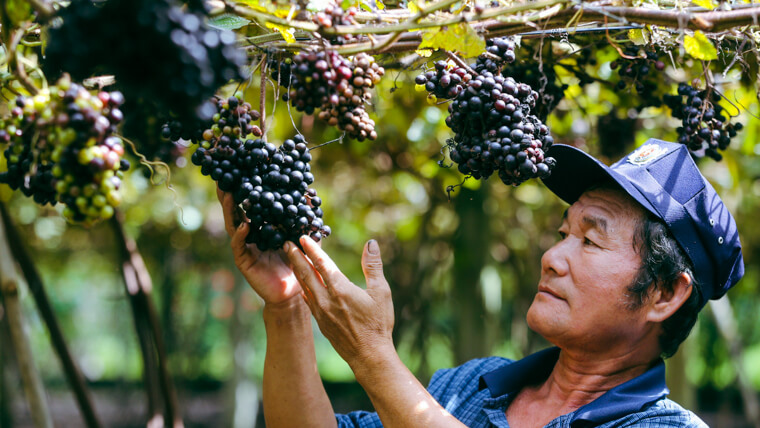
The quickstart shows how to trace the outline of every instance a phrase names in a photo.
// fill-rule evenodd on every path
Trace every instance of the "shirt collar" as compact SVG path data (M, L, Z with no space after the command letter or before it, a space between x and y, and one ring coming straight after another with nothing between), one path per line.
M667 395L669 391L665 383L665 368L663 360L659 360L655 365L644 373L630 380L611 389L590 403L583 406L575 411L571 420L571 425L577 426L589 422L594 425L617 419L626 415L637 412ZM533 354L513 363L482 375L480 379L480 388L488 388L493 398L519 391L523 386L537 383L547 378L551 372L559 356L560 348L552 347Z

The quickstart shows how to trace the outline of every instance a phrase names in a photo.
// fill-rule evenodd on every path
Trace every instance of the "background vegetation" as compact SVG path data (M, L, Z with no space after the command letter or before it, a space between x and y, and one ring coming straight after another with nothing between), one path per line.
M525 326L525 313L535 293L542 253L555 242L564 204L535 179L512 188L493 178L484 182L470 179L449 195L447 187L462 182L462 174L438 164L452 131L446 126L447 103L430 103L412 81L427 61L418 57L407 70L396 65L409 52L378 57L388 68L370 107L380 137L375 141L340 140L313 151L314 186L324 201L325 221L334 232L322 245L351 279L361 284L360 251L366 239L378 239L395 302L397 347L407 365L424 381L437 369L450 367L471 358L490 355L518 358L548 345ZM258 408L265 341L258 299L234 268L213 182L188 161L191 148L171 166L170 186L152 183L146 168L132 158L134 167L124 180L122 210L126 235L135 240L152 280L152 298L165 341L167 365L178 391L179 411L185 426L251 426L261 419ZM667 364L672 398L695 411L712 426L729 427L760 426L756 405L760 396L760 231L754 223L760 210L760 128L754 52L731 33L721 38L721 57L709 63L689 56L677 43L669 49L672 58L658 77L671 84L663 93L674 93L676 82L710 78L725 96L723 105L745 125L719 162L700 158L699 165L736 217L743 246L747 274L719 305L708 305L689 339ZM68 225L56 208L43 207L0 184L0 199L42 279L70 350L86 378L99 419L107 426L140 426L157 413L145 400L144 362L128 293L123 284L121 239L108 222L89 228ZM564 98L546 120L557 143L573 145L611 162L651 137L675 142L680 121L671 117L668 107L642 107L635 90L616 88L617 75L609 66L620 54L608 37L631 44L628 30L588 37L566 32L539 38L523 37L519 59L547 55L560 59L590 45L593 60L585 69L595 80L581 86L578 77L561 66L555 67L561 82L568 85ZM35 365L41 373L56 426L83 425L47 331L27 287L19 288ZM315 329L320 372L339 412L370 407L347 366ZM5 325L0 331L0 425L26 426L32 423ZM311 142L326 142L340 137L338 131L286 107L269 90L268 139L277 143L299 131ZM246 99L257 105L260 90L258 77L243 85ZM252 22L237 30L243 38L272 32ZM4 89L0 115L6 112L9 92ZM222 87L220 93L230 95L239 85Z

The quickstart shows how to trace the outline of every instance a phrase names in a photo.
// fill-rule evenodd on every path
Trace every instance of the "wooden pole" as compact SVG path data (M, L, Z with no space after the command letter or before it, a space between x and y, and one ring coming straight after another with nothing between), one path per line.
M0 222L0 289L6 318L9 326L11 339L32 418L36 427L41 428L52 428L53 424L41 378L35 366L30 344L24 328L24 324L21 306L18 296L18 277L15 264L12 258L3 222Z
M98 428L102 426L96 415L91 397L87 388L85 380L68 347L46 292L40 275L23 243L20 235L11 220L4 204L0 201L0 216L6 233L13 258L17 261L34 299L40 315L48 330L53 348L58 356L62 366L63 372L74 395L86 426L90 428Z

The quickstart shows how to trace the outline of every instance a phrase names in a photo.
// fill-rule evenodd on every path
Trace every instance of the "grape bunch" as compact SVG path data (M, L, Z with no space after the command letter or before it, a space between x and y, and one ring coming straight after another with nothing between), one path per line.
M439 100L447 100L456 98L464 89L466 85L474 76L470 71L474 71L476 75L485 72L497 73L504 65L515 61L514 42L510 37L502 37L486 40L486 53L478 56L472 69L468 70L451 60L445 61L441 60L434 63L434 68L416 77L415 81L418 90L425 90L430 94L429 99L433 103Z
M742 123L729 123L730 119L723 114L723 108L718 102L722 97L710 88L700 90L691 85L684 83L680 83L677 90L677 95L666 94L663 98L664 103L670 108L672 117L681 119L683 125L677 128L678 142L687 146L691 152L698 155L703 154L719 162L723 156L717 151L727 149L731 141L743 127Z
M537 177L544 178L549 175L554 164L554 158L544 158L544 153L554 143L549 130L539 119L530 113L530 109L535 106L537 95L529 86L490 72L484 72L469 82L466 89L449 106L449 115L446 120L447 125L455 132L450 158L458 164L459 171L475 178L487 178L497 170L501 181L509 185L518 185L528 179Z
M434 63L434 69L419 75L414 79L418 89L427 91L430 95L431 101L435 102L439 99L444 100L453 99L463 91L465 84L474 77L464 68L457 65L451 61L443 61L441 60Z
M236 48L236 36L230 31L219 31L208 27L201 13L183 9L175 0L110 0L106 2L78 0L61 10L62 25L51 30L43 66L46 75L54 76L67 71L76 81L98 73L115 75L120 89L134 98L141 98L155 103L156 112L173 112L179 117L209 119L214 109L206 102L219 87L231 80L245 78L242 68L246 59L244 53Z
M352 25L356 24L355 16L357 12L356 7L350 7L345 10L336 2L330 1L323 10L312 15L312 22L318 25L322 28L331 28L338 25ZM356 41L356 36L351 34L325 37L333 45L341 45Z
M642 102L639 104L638 109L648 106L661 106L662 100L657 96L659 83L662 80L655 73L664 71L665 63L660 60L657 52L646 50L640 51L638 47L634 46L628 46L623 51L624 55L611 62L609 67L613 70L616 70L620 78L616 85L616 89L623 90L630 87L634 89Z
M7 145L4 153L9 169L0 175L0 183L6 183L14 190L19 189L40 204L65 203L64 216L71 222L89 225L112 216L121 199L120 189L122 172L129 168L129 162L123 159L124 149L121 139L115 136L116 126L124 119L120 107L124 100L120 92L100 92L95 96L65 76L56 84L31 97L19 96L10 112L10 117L0 121L0 145Z
M482 73L486 71L493 73L497 73L505 64L514 62L516 58L516 54L514 50L514 41L509 37L500 37L486 40L486 54L479 55L473 68L478 73Z
M545 156L545 152L554 143L549 130L531 111L535 108L539 94L526 84L517 82L514 78L503 76L502 70L515 60L514 44L510 38L496 38L487 43L487 55L480 55L470 73L462 66L450 66L445 62L440 61L435 64L435 71L428 71L414 79L418 86L422 86L434 97L453 99L448 108L449 114L445 122L454 132L454 137L449 141L450 157L458 165L459 172L477 179L488 179L495 171L506 185L518 185L530 178L544 178L549 176L556 160ZM453 75L458 77L455 84Z
M384 70L369 54L361 53L348 59L333 51L320 51L316 52L303 52L283 61L271 60L269 66L272 70L272 77L282 86L288 88L288 93L283 95L283 101L289 101L296 110L311 114L320 109L318 117L341 130L346 132L347 136L362 141L366 139L373 140L377 138L374 121L370 117L365 107L372 97L372 89L380 80L384 74Z
M608 114L598 117L596 129L597 130L599 153L608 159L618 159L630 152L635 142L635 138L639 124L638 118L625 115L619 118L617 110L613 108Z
M284 141L280 147L256 137L248 118L256 117L259 112L251 111L237 96L218 102L219 112L215 115L216 123L210 128L202 132L200 146L191 157L192 163L201 167L201 172L215 180L222 191L232 193L236 203L242 207L250 221L250 229L246 242L256 244L261 251L280 249L286 241L297 242L301 235L308 235L317 242L332 232L323 221L322 202L314 189L309 187L315 181L309 163L312 158L305 141L300 135Z

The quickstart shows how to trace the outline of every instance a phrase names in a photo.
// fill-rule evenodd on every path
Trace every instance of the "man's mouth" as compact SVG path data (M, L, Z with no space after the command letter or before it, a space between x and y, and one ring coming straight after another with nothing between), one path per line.
M543 285L539 285L538 288L538 292L547 294L553 297L558 299L565 300L564 298L560 296L557 292L548 287Z

